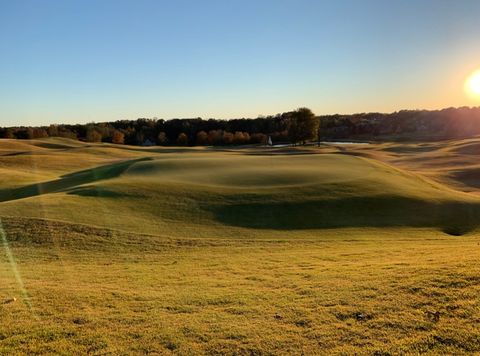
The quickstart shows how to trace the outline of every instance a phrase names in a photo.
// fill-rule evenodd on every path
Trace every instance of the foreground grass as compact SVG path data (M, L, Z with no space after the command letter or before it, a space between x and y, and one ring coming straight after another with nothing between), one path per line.
M3 220L3 224L16 265L12 265L5 256L0 259L0 292L5 298L17 297L17 301L0 305L0 353L88 353L106 354L147 353L214 354L339 353L356 354L441 353L453 354L480 352L480 282L478 260L480 236L474 235L453 238L433 231L405 229L392 232L380 230L335 231L312 240L168 239L91 228L84 226L15 218ZM26 293L22 294L12 267L18 268Z

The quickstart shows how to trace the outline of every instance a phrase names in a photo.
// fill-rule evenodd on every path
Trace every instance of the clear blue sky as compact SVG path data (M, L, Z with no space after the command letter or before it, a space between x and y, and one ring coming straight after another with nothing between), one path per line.
M306 105L319 114L376 111L387 112L405 108L435 108L476 104L463 93L464 78L480 66L480 1L406 0L401 1L239 0L74 0L0 0L0 125L67 123L151 117L167 118L180 117L249 117L286 111Z

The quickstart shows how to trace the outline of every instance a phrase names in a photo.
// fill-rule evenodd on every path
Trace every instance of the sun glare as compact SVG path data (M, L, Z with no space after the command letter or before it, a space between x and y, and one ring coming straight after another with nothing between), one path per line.
M470 76L466 81L466 87L467 93L474 97L479 98L480 98L480 70L478 70L470 75Z

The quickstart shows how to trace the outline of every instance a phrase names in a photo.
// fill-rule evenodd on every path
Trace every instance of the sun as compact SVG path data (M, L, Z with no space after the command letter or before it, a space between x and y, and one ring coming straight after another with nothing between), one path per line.
M475 98L480 99L480 70L477 70L477 71L471 74L467 79L465 83L465 87L468 94Z

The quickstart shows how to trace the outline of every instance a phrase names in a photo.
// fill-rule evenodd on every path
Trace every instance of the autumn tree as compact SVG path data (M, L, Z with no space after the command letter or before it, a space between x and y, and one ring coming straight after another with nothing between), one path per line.
M125 137L124 133L118 130L114 130L112 139L112 143L117 144L124 144L125 138Z
M299 142L305 144L307 140L312 140L316 138L318 134L319 120L315 116L311 110L307 108L300 108L295 111L291 113L289 132L289 137L291 142L295 144Z
M96 130L92 128L90 128L87 130L86 137L86 141L89 142L101 142L102 138L102 135Z
M196 136L196 144L200 145L204 145L208 144L208 134L204 131L199 131Z
M235 136L231 133L226 131L223 134L223 143L228 145L233 143L234 137Z
M59 126L51 124L47 129L48 136L53 137L55 137L59 135L59 132L58 127Z
M268 136L262 133L255 133L250 136L250 141L253 143L259 143L263 145L266 145L268 138Z
M5 128L2 135L2 138L10 139L14 139L15 137L13 130L10 128Z
M37 127L32 129L32 138L44 138L48 137L48 134L46 129L39 127Z
M165 132L161 131L163 132L159 132L157 139L157 143L160 145L166 145L168 143L168 139Z
M240 131L236 131L234 134L233 138L233 142L236 144L244 144L246 141L244 133Z
M188 144L188 138L186 134L184 133L180 133L177 138L177 144L181 146L184 146Z
M34 129L30 127L29 126L26 130L26 137L27 139L31 139L35 138L34 135Z
M77 134L74 132L66 128L63 128L58 130L58 136L60 137L73 139L77 139Z
M223 134L222 130L210 130L208 133L208 142L210 145L214 145L221 144L222 142Z

